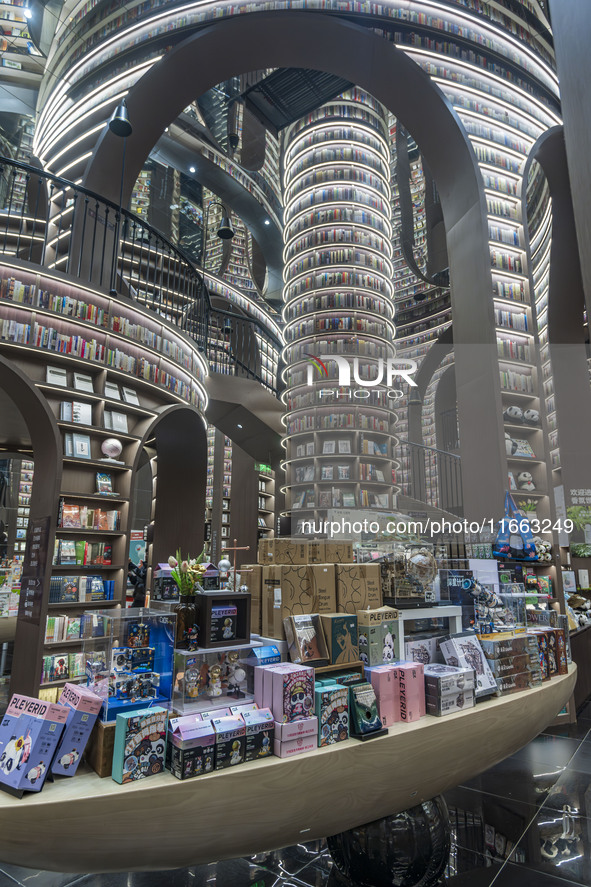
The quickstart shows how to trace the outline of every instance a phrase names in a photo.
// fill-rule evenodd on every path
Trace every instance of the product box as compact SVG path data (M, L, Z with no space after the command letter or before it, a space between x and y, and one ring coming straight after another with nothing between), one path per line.
M379 716L376 695L370 682L360 682L349 687L349 699L350 731L351 735L364 735L382 730L383 726Z
M539 673L524 672L511 675L507 675L496 679L498 695L508 695L512 693L527 690L542 684L542 680Z
M16 793L24 791L41 791L68 717L68 707L17 694L13 694L6 712L0 723L0 781Z
M535 654L526 653L505 657L498 659L488 660L492 672L496 678L525 672L539 671L539 665L538 658Z
M426 712L424 674L424 666L419 663L401 663L393 666L394 678L398 683L400 714L399 720L404 723L409 723L417 720Z
M291 662L301 664L327 665L329 661L321 619L317 613L288 616L283 620L285 635L287 641Z
M274 742L274 754L279 757L285 758L310 751L317 748L318 744L318 737L316 733L310 735L300 736L285 741L281 741L275 737Z
M52 773L71 777L75 774L102 705L102 699L85 688L74 684L67 683L64 687L58 703L68 709L67 721L58 745L52 768Z
M434 696L440 696L450 693L456 693L462 691L474 690L476 684L475 671L471 668L449 666L435 663L424 667L425 690L427 695Z
M249 592L231 592L225 590L203 590L195 595L196 622L199 632L199 648L217 647L232 645L247 645L250 641L250 609L251 601Z
M231 642L235 640L237 632L237 606L229 604L215 605L211 606L210 621L210 641L222 641Z
M252 761L273 755L274 729L274 721L272 712L267 708L250 711L246 711L241 714L245 725L245 761Z
M359 660L358 627L356 615L344 614L322 614L320 618L324 632L330 664L345 665Z
M246 747L245 736L246 729L244 719L240 716L226 716L222 717L212 717L211 722L215 732L215 770L223 769L243 763L245 759L245 751Z
M262 624L264 636L283 639L283 619L292 615L319 613L333 613L337 611L335 591L335 566L330 564L302 566L277 565L265 567L263 571L262 610Z
M426 695L426 711L428 715L441 716L466 709L474 707L475 701L474 690L462 690L441 695Z
M306 543L307 547L307 563L331 563L336 564L353 563L353 544L351 541L331 540L311 540Z
M90 736L86 751L86 760L100 778L110 777L112 772L115 731L116 726L115 723L104 724L101 720L97 720Z
M524 635L514 636L505 633L485 636L478 636L482 649L487 659L503 658L507 656L516 655L528 652L532 652L537 653L536 647L536 643L531 639L531 635Z
M531 632L531 636L535 637L538 647L538 658L542 680L543 681L550 680L551 676L550 667L548 645L548 636L545 630L536 630Z
M255 701L259 707L271 708L273 703L273 691L272 674L276 671L291 672L294 667L293 663L287 663L283 662L262 666L255 670L254 681L254 685Z
M275 740L283 743L294 739L314 735L316 738L318 734L318 719L315 715L309 717L286 723L274 722L275 736Z
M170 719L167 749L166 766L176 778L181 779L189 778L213 771L215 755L215 732L209 720L205 721L198 719L193 715Z
M423 636L406 641L404 645L404 657L407 661L414 662L419 662L425 666L434 663L440 662L442 658L438 649L438 637Z
M250 632L256 634L260 634L262 629L261 612L262 580L263 568L260 563L251 565L245 564L240 569L240 576L241 584L246 587L251 596L250 623Z
M287 722L309 717L312 713L314 705L314 669L303 665L299 666L293 665L290 671L273 670L271 679L273 688L272 705L270 707L276 721Z
M359 659L367 665L372 666L390 663L400 659L400 640L398 636L398 611L389 607L382 607L377 609L361 610L357 611L359 648Z
M278 538L276 539L260 539L258 546L258 560L259 564L266 565L274 564L299 565L308 564L307 542L299 539Z
M496 691L496 682L477 636L469 632L464 632L451 635L440 641L440 649L447 665L471 668L476 672L476 683L475 694L477 698L488 695Z
M361 610L380 608L382 603L381 574L379 564L336 564L336 611L354 614Z
M315 712L318 719L318 743L319 747L327 746L349 738L349 723L348 700L349 691L346 687L334 683L331 685L327 685L315 688Z
M553 628L547 630L548 646L548 656L551 676L558 674L568 674L568 665L566 657L566 652L564 634L561 629Z
M230 713L233 715L243 715L247 712L250 712L259 710L259 707L256 702L251 702L247 703L237 705L230 706Z
M162 772L165 765L167 724L168 712L160 706L117 714L113 758L112 778L119 783L124 784Z
M400 695L399 682L391 665L381 665L366 670L377 698L379 717L384 727L389 727L394 723L401 720L400 707Z
M179 589L177 583L172 579L171 572L172 569L168 563L159 563L154 571L154 575L153 588L151 594L152 600L173 601L179 601Z

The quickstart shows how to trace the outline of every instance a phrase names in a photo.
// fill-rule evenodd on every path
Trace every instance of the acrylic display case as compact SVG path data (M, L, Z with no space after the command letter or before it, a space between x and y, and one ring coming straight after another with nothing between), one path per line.
M445 590L441 590L438 581L438 569L433 545L428 543L393 542L391 546L391 551L382 558L382 584L384 603L395 608L412 608L442 604L449 604L449 593ZM442 594L446 595L444 600Z
M253 670L253 666L248 660L254 646L263 646L252 643L247 645L238 645L191 651L176 649L174 653L174 679L172 699L173 709L181 715L228 707L253 700L252 680L248 680L249 672Z
M170 703L172 691L173 651L176 622L176 614L140 608L121 610L115 614L111 611L98 611L93 616L92 630L93 636L85 639L83 649L86 665L88 687L103 699L100 717L103 722L114 722L118 714L154 705L166 706Z

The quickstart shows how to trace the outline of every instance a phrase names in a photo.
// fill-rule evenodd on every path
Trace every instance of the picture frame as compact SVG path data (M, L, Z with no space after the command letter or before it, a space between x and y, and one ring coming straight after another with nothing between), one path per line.
M91 459L91 440L89 435L73 433L72 437L73 449L73 457L81 459Z

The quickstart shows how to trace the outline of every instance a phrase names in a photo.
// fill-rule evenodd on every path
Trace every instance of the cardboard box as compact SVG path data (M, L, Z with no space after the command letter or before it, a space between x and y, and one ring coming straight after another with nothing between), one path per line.
M496 691L496 681L481 647L478 637L470 632L463 632L451 635L440 641L440 649L445 660L446 664L468 668L473 668L476 674L476 684L475 693L476 697L488 695Z
M242 714L245 725L245 761L251 761L270 756L273 752L274 730L274 718L269 708L263 708L252 711L247 711Z
M210 772L214 769L215 750L215 732L209 720L205 721L189 716L170 719L167 749L166 766L176 778L181 779L189 778Z
M67 683L63 689L58 704L65 706L68 711L67 721L57 748L52 767L52 773L67 776L73 776L77 769L102 705L103 699L86 688L73 684Z
M497 678L496 682L498 691L496 695L509 695L513 693L523 691L541 685L542 681L539 672L532 674L530 671Z
M271 709L276 721L287 722L309 717L313 713L314 703L314 669L303 665L292 665L289 670L273 670L271 677L273 692Z
M244 719L240 716L212 717L211 723L215 732L215 771L243 763L245 759L245 734L246 730Z
M540 671L538 659L534 654L524 653L497 659L489 660L489 665L495 678L507 676L525 672Z
M391 663L400 659L400 640L398 636L398 611L388 606L376 609L363 610L357 611L359 648L359 657L364 664L371 666Z
M348 700L349 692L347 687L334 683L330 685L315 688L315 712L318 719L318 744L320 748L331 745L349 738L349 723Z
M260 634L262 627L262 615L261 604L263 567L259 564L252 565L243 565L240 569L241 584L246 586L251 596L250 625L250 631L254 634Z
M499 658L529 652L537 653L536 646L537 642L534 642L531 635L512 636L503 634L492 636L488 635L484 636L478 636L482 649L487 659Z
M326 563L343 564L352 564L354 560L353 549L353 542L342 540L327 540L325 543L325 551Z
M336 564L336 611L354 614L361 610L381 608L382 600L380 564Z
M283 743L294 739L313 735L317 737L318 733L318 719L315 715L310 717L301 719L287 723L274 722L275 736L275 740Z
M425 690L427 695L436 696L470 690L474 690L476 682L474 669L469 668L438 664L432 664L424 667Z
M258 550L258 562L262 565L282 564L291 565L303 565L308 563L308 555L307 542L300 539L278 538L276 539L263 539L259 541Z
M473 690L464 690L442 695L426 695L426 713L435 716L442 716L474 707L475 699Z
M394 678L398 682L400 721L404 723L409 723L417 720L426 712L424 676L424 666L419 663L401 663L394 666Z
M359 661L359 650L358 637L357 616L349 614L321 614L320 619L324 632L330 664L343 665Z
M535 639L538 646L538 659L542 680L543 681L550 680L551 676L548 649L548 637L545 630L535 630L531 633Z
M302 736L285 741L281 741L275 738L274 743L274 752L276 756L284 758L310 751L317 748L318 742L317 734Z
M94 726L89 739L86 750L86 759L92 768L101 778L110 777L112 772L114 743L115 737L115 723L106 724L101 721L97 721Z
M400 707L400 694L399 683L395 675L393 666L382 665L367 669L368 676L374 690L378 704L378 710L383 726L388 727L401 720Z
M278 663L259 667L255 670L254 683L255 702L262 708L272 708L273 692L272 675L275 670L290 672L293 667L293 663Z
M262 593L263 609L262 616L263 636L283 639L283 619L288 616L309 613L332 613L337 611L335 589L335 566L330 564L316 565L302 566L276 565L263 568L263 588Z
M419 662L425 666L434 663L441 662L442 658L438 648L438 637L428 636L410 639L404 643L404 658L408 661L414 661Z
M42 788L68 717L68 707L17 694L13 694L6 712L0 723L0 781L15 792L26 791L38 792Z

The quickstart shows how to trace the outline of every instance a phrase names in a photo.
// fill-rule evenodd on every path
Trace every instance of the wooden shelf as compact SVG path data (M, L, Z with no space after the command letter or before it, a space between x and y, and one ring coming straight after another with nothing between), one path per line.
M82 644L88 638L77 638L73 639L69 639L61 641L50 641L52 642L44 641L44 647L47 648L78 645Z
M62 686L70 682L77 682L81 680L87 680L86 675L80 675L80 676L64 678L55 681L40 683L40 689L48 687L55 687Z
M112 536L123 536L127 534L122 531L98 530L94 529L72 528L56 527L56 533L63 534L85 535Z
M153 417L157 415L155 411L150 409L135 405L119 399L106 397L97 392L90 393L67 388L62 386L57 386L42 382L36 382L36 387L49 392L61 395L64 399L73 401L80 400L86 400L115 407L120 407L122 411L140 414L143 416L149 416ZM97 368L102 371L110 371L111 368L101 367ZM132 376L129 383L136 381L136 377Z
M101 564L93 565L58 564L57 564L53 564L52 567L52 571L59 572L65 572L85 570L92 571L111 571L123 569L123 565L115 565L113 566Z
M85 609L101 610L108 607L118 606L120 602L112 600L102 600L97 601L65 602L48 603L48 609L65 608L70 609L74 608Z
M63 492L59 495L63 498L76 498L86 500L105 502L110 502L116 504L120 504L130 502L129 498L117 496L113 496L113 497L97 493L87 494L76 492Z
M83 431L106 437L114 437L121 438L129 442L136 442L140 440L139 437L126 433L98 427L79 424L80 423L66 422L61 420L57 422L58 427L76 432L77 431Z
M79 467L84 467L101 468L105 470L130 471L132 466L113 462L63 456L63 462L69 464L73 464Z

